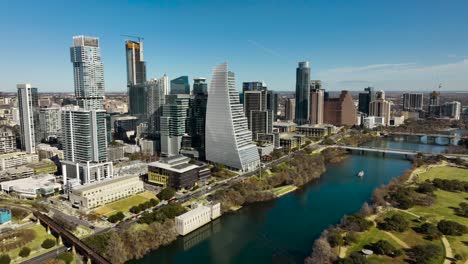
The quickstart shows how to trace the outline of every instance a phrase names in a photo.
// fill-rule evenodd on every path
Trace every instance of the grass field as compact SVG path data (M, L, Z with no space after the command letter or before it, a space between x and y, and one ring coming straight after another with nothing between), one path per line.
M419 182L423 182L427 179L431 180L435 178L446 179L459 180L464 181L468 181L468 170L460 168L445 166L441 167L435 167L430 169L426 172L419 175Z
M42 242L46 239L49 238L55 240L55 237L52 235L47 233L46 228L41 225L32 225L24 229L29 229L34 231L36 236L35 237L31 242L27 243L24 247L28 247L31 249L31 253L29 257L27 258L30 258L34 256L47 251L51 250L53 249L46 250L41 247ZM12 260L18 257L19 251L20 251L22 247L9 251L8 253ZM23 260L25 259L20 258L19 260ZM42 251L40 252L37 251Z
M129 211L129 209L133 206L143 203L153 198L156 198L155 195L149 192L144 192L139 194L110 203L102 206L94 210L94 212L107 217L120 211L124 213Z
M297 187L293 185L287 185L283 186L275 188L272 190L275 196L279 197L284 195L297 189Z

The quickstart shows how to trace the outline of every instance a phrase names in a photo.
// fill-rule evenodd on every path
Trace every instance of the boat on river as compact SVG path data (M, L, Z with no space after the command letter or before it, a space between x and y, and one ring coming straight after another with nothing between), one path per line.
M357 176L359 177L363 177L364 175L364 171L362 170L358 172Z

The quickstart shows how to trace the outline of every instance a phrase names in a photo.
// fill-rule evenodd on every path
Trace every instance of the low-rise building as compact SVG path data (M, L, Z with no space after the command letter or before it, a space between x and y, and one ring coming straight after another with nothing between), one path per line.
M139 143L140 143L141 152L144 154L153 156L154 155L156 154L156 142L152 140L142 139L141 139Z
M273 128L277 128L279 133L288 133L295 132L296 130L297 125L293 122L289 121L283 122L279 121L281 122L274 122L273 124Z
M56 147L51 146L47 144L38 144L36 147L36 153L38 154L39 158L39 160L48 159L52 158L52 157L56 156L61 160L65 159L64 158L64 155L63 150L60 150Z
M148 164L148 182L154 183L160 185L164 187L169 186L176 189L181 189L183 188L188 189L193 187L198 179L198 175L200 167L197 165L190 163L190 158L182 155L178 155L176 156L168 157L152 163Z
M4 181L11 180L19 179L33 176L34 172L32 168L25 166L18 166L20 167L9 168L0 172L0 182Z
M221 216L221 212L220 203L214 203L216 204L201 205L190 211L179 216L175 217L175 224L176 230L179 234L183 236L195 230L204 225Z
M56 176L48 174L44 174L26 178L8 181L2 182L1 181L0 186L2 191L11 195L15 195L17 197L27 199L35 199L38 195L44 197L48 196L53 195L61 190L61 184L56 182Z
M116 163L113 168L113 173L115 177L118 177L126 175L136 175L141 176L148 173L148 165L144 162L140 160L135 160L131 161L128 161Z
M138 176L129 175L131 176L125 176L108 179L105 179L101 181L85 185L72 188L69 194L69 199L73 206L82 209L87 210L93 208L124 198L131 196L144 191L143 183Z
M289 151L290 150L294 148L299 147L305 143L305 139L306 139L305 135L296 134L294 133L284 133L280 134L280 144L282 148Z
M399 116L392 116L389 123L389 126L397 127L403 124L405 120L403 115Z
M107 160L110 161L117 161L122 160L125 156L125 147L123 146L111 146L107 148Z
M27 164L37 162L39 161L39 158L37 154L32 154L24 152L14 152L10 153L2 154L0 156L0 171L21 166Z
M363 123L365 128L369 129L373 129L379 126L386 126L385 117L370 116L363 118Z
M3 154L15 151L16 149L16 137L13 128L6 126L0 126L0 154Z
M257 146L257 148L259 152L260 157L262 157L266 155L270 155L274 150L274 145L270 143L271 144L264 144Z
M305 124L306 125L297 126L296 131L297 133L302 134L309 137L323 137L331 135L335 133L336 133L336 127L332 125L323 124L319 124L315 125Z

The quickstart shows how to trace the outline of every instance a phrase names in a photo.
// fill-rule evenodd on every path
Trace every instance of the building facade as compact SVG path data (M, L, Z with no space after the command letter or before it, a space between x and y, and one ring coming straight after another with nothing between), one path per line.
M324 90L319 88L317 89L315 88L310 90L310 104L311 102L310 109L310 119L309 123L313 125L318 125L323 124L324 106ZM317 83L314 82L313 85L317 87Z
M232 168L244 171L250 171L256 169L260 164L260 158L256 146L252 142L252 134L248 127L247 119L243 111L243 108L239 101L239 95L236 90L234 73L229 71L227 62L214 68L208 95L206 122L206 159L214 163L220 163Z
M369 115L372 116L378 117L382 117L384 118L383 122L385 126L389 125L391 112L391 102L386 100L385 99L385 95L383 91L379 91L378 95L376 100L371 102L369 108Z
M403 96L403 109L406 111L422 111L423 109L423 93L404 93Z
M73 45L70 49L71 61L73 65L74 79L75 94L78 105L82 108L87 109L102 109L104 101L104 93L105 89L104 84L104 67L102 63L98 38L85 36L75 36L73 39Z
M18 103L20 118L21 140L21 149L29 153L35 153L35 147L38 142L39 137L37 132L39 124L38 107L38 97L37 88L32 88L30 84L17 84L18 98Z
M181 76L177 78L170 81L170 94L172 95L181 94L185 94L189 95L190 93L190 86L188 76Z
M376 94L373 87L368 87L364 89L366 91L363 93L359 93L358 102L358 111L365 114L365 115L369 115L369 108L370 102L374 101L376 98Z
M206 115L208 96L208 86L205 78L195 78L193 86L193 96L190 100L188 123L188 127L187 131L191 139L190 146L197 154L198 159L204 160L206 159L205 148L205 135L206 119Z
M13 128L6 126L0 126L0 154L3 154L12 152L16 150L16 137Z
M342 91L338 98L326 98L324 102L324 123L333 125L338 126L344 126L342 125L352 126L356 124L357 118L356 108L353 101L351 94L347 91Z
M180 151L182 142L182 138L186 132L186 128L189 105L190 95L186 94L173 94L166 96L166 103L163 107L163 114L160 118L161 138L160 136L161 148L161 155L167 157L178 155Z
M61 113L60 108L56 107L52 108L39 108L39 129L38 133L41 140L49 141L49 139L53 138L58 139L61 134Z
M310 68L308 60L303 62L299 62L299 66L296 70L296 95L295 93L296 99L295 122L299 125L305 124L309 122L310 104Z
M295 98L287 98L285 104L285 120L290 121L291 121L295 120L295 116L296 104Z
M193 231L204 225L221 216L221 208L220 203L215 203L213 204L209 204L205 206L201 205L194 209L179 216L175 217L175 227L178 234L184 236Z
M166 95L168 95L169 87L169 78L165 75L158 79L152 79L146 83L147 95L147 112L148 128L148 132L152 138L158 137L160 132L160 118L162 114L162 108L166 101Z
M190 163L190 158L182 155L172 156L173 157L164 158L158 161L148 164L148 182L154 183L160 185L164 187L171 187L177 190L184 188L187 189L193 188L199 177L200 166Z
M143 57L143 44L141 41L137 41L127 40L125 43L127 74L128 102L129 113L130 115L138 117L140 121L144 121L146 119L147 113L146 114L147 108L146 104L147 93L145 84L146 80L146 64Z
M461 103L457 101L453 101L451 102L447 102L442 105L441 104L441 108L440 112L442 117L445 117L457 120L460 120L461 110Z

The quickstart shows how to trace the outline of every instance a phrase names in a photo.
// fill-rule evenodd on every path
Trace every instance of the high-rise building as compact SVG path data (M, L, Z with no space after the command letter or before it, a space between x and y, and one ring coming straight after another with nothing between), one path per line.
M380 92L377 92L376 100L372 101L369 106L369 116L383 117L384 118L383 123L387 125L389 125L390 121L391 107L391 102L386 100L385 99L385 93L382 91L378 91Z
M323 124L324 106L324 90L320 88L312 88L312 84L311 86L310 95L310 119L309 123L314 125L317 124Z
M45 140L48 141L52 138L57 139L61 136L61 115L60 108L56 107L50 108L39 108L39 127L38 132L41 140Z
M170 81L170 93L171 95L178 94L190 94L190 86L188 76L182 76L180 77L179 77Z
M36 144L40 142L40 140L37 132L39 124L38 107L38 97L37 88L32 88L30 84L17 84L18 98L18 104L20 117L21 139L21 149L29 153L35 153Z
M166 99L166 95L168 95L169 87L169 78L165 75L158 79L152 79L146 83L147 95L147 111L148 128L148 132L153 139L159 136L160 128L160 117L162 114L162 108L165 103Z
M440 114L440 93L434 91L430 94L429 99L429 103L428 110L429 116L433 117L441 115Z
M262 133L272 133L273 113L273 109L268 108L269 97L270 100L274 99L273 94L268 97L269 90L268 92L266 85L262 82L251 82L247 83L243 83L244 95L244 112L248 122L248 128L252 131L252 135L255 140L257 139L257 134ZM270 101L270 107L273 107L273 103Z
M406 111L422 111L423 109L423 94L421 93L404 93L403 96L403 109Z
M274 122L277 118L278 108L278 93L270 90L268 91L267 92L267 109L271 111L272 113L272 119Z
M358 111L367 115L369 114L369 106L370 102L375 100L376 98L376 94L373 87L368 87L364 89L365 91L365 93L359 93Z
M127 73L127 81L129 109L129 113L130 115L138 117L140 121L144 121L146 118L147 105L146 104L147 92L145 84L146 80L146 64L143 57L143 43L140 41L135 41L127 40L125 44L126 55Z
M308 60L303 62L299 62L299 66L296 70L296 103L295 118L295 122L299 125L305 124L309 122L309 117L310 109L309 111L310 103L309 101L310 97L310 68Z
M186 125L189 105L190 95L186 94L173 94L166 96L166 102L163 108L163 113L160 119L160 129L161 155L167 157L178 155L180 151L182 142L182 138L186 133Z
M324 105L324 123L328 124L332 124L336 126L342 126L344 125L351 126L355 125L357 121L357 117L356 108L354 104L353 99L349 91L342 91L338 98L330 98L327 96L325 96Z
M15 151L16 147L16 137L14 131L12 127L4 126L0 125L0 154L3 154Z
M101 57L98 38L85 36L75 36L73 39L73 45L70 49L71 61L73 63L75 95L79 106L85 109L103 109L104 95L105 88L104 85L104 69L103 64L101 61Z
M206 120L206 159L214 163L220 163L232 168L244 171L250 171L256 169L260 164L260 159L256 145L252 143L252 135L248 128L248 124L242 106L239 101L239 95L236 90L234 73L229 71L227 63L215 66L208 93L208 98Z
M191 146L197 153L199 159L204 160L206 159L205 150L205 134L206 118L206 114L208 95L208 87L205 78L195 78L193 86L193 98L190 99L189 116L188 127L187 131L191 138Z
M460 120L461 110L461 103L457 101L453 101L451 102L447 102L442 105L441 104L441 108L440 112L442 117L446 117L457 120Z
M287 98L285 104L285 119L291 121L295 120L295 113L296 105L295 98Z
M86 184L94 181L98 181L107 177L112 177L112 162L107 162L106 113L104 110L88 110L81 108L79 109L66 109L62 110L62 142L64 154L64 159L62 162L63 169L64 185L68 179L79 179L82 184Z

